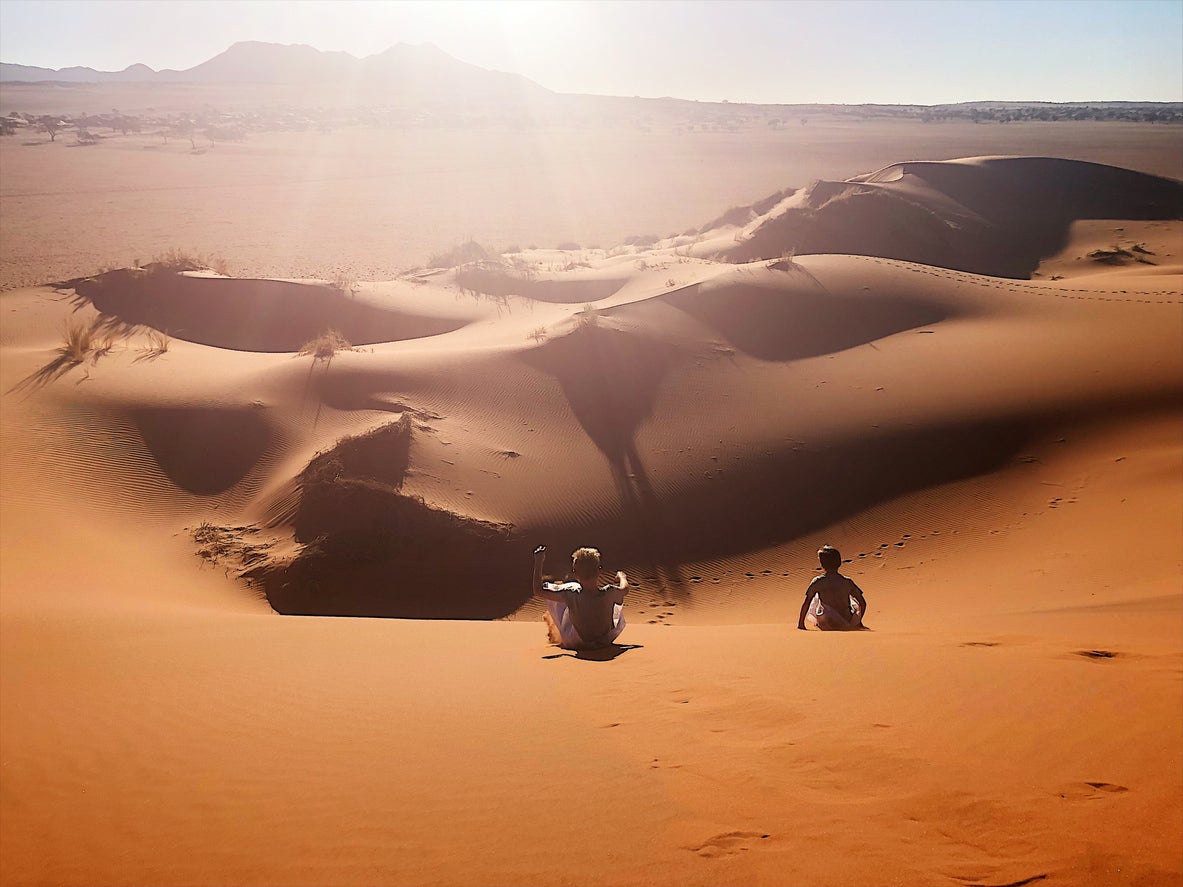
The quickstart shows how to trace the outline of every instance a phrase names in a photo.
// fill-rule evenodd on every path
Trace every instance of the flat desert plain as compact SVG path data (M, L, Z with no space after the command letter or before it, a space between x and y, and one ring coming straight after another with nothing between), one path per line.
M587 128L262 133L202 150L140 133L81 147L28 134L0 139L2 489L0 493L0 880L7 885L1173 885L1183 879L1183 221L1183 130L1122 123L931 124L811 118L807 126L739 133ZM572 548L593 544L631 579L620 646L581 655L551 645L530 589L531 550L542 543L557 579ZM868 601L867 632L795 630L822 543L836 545Z

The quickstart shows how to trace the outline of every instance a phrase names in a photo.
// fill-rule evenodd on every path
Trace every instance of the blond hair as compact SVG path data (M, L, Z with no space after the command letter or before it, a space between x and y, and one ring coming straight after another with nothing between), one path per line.
M601 555L597 549L586 547L575 550L572 556L573 571L578 575L589 575L593 573L598 574L601 568Z

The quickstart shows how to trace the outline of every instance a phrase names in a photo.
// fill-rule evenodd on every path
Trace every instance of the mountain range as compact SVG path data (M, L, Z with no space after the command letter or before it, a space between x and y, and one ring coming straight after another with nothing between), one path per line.
M234 43L227 51L189 69L157 71L143 64L134 64L118 72L105 72L86 67L54 69L0 62L0 81L98 83L121 82L163 83L190 82L202 83L349 84L370 88L392 88L402 93L461 94L470 99L550 96L553 92L518 74L493 71L458 60L432 44L413 45L400 42L383 52L360 59L346 52L318 50L310 46L249 41Z

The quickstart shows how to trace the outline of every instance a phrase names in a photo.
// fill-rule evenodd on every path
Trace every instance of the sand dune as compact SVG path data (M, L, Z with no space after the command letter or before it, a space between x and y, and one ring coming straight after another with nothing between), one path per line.
M1168 884L1183 876L1180 575L1183 184L1088 162L1032 157L913 162L776 194L673 239L594 251L525 250L378 282L236 279L180 263L121 270L0 295L2 508L3 863L4 883L107 884ZM630 575L628 648L609 663L548 647L527 583L530 550L543 542L556 556L589 542ZM818 544L837 544L869 600L872 631L838 637L792 630ZM273 613L405 617L401 620L279 619ZM69 322L94 334L71 351L61 334Z

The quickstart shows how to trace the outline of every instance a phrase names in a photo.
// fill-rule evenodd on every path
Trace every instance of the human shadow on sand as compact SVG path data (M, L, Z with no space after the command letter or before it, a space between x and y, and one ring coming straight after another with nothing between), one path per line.
M631 650L638 649L643 649L644 645L638 644L611 644L604 647L588 650L563 650L559 652L542 656L543 660L550 660L564 658L573 658L588 661L604 662L613 660Z
M651 415L660 384L673 356L671 347L600 325L595 319L583 323L571 334L549 342L522 355L526 362L556 378L577 421L607 460L628 529L638 537L647 560L651 560L664 585L676 592L685 588L678 560L666 546L665 517L634 440L642 423Z

